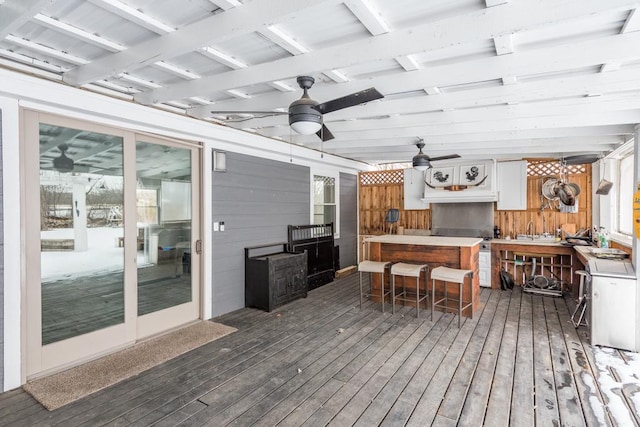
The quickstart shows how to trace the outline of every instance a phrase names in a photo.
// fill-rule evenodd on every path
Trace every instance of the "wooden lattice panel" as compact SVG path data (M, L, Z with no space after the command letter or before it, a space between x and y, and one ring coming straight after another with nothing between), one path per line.
M377 171L369 172L360 172L360 185L363 186L378 185L399 184L403 184L404 180L404 171L400 169L400 170Z
M558 176L563 172L568 175L583 174L587 172L587 164L575 165L565 165L564 168L561 162L557 161L542 161L534 162L529 161L527 165L527 176Z

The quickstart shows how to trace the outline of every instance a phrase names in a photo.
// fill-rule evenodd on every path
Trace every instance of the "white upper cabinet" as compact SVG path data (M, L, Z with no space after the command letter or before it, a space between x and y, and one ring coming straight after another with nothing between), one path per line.
M508 162L501 162L497 163L498 191L498 195L497 210L527 210L527 161L510 161Z
M497 200L496 177L496 160L478 160L452 163L438 162L426 171L423 201L433 203L478 202L492 202Z
M408 168L404 170L404 210L420 210L429 208L429 203L422 200L425 186L424 177L425 172L416 170L412 168Z

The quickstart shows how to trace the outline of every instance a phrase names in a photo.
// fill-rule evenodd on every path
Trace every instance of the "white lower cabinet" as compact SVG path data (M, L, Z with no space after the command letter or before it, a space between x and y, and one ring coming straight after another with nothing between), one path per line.
M483 287L491 287L491 252L479 252L479 285Z

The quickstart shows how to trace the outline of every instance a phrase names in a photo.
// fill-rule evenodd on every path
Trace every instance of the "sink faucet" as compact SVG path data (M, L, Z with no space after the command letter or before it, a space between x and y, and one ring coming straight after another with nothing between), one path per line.
M530 235L531 239L534 240L534 234L533 227L534 229L534 224L532 220L531 220L527 223L525 232ZM531 231L530 229L531 227Z

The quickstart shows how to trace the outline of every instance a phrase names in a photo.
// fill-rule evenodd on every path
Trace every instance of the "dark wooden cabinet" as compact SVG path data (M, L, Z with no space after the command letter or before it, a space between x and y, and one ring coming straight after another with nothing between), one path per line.
M290 252L286 250L287 243L277 243L264 245L245 248L245 306L259 308L270 312L279 306L301 297L306 297L308 288L307 279L307 254L303 252Z
M334 226L332 222L328 224L323 224L288 226L288 247L290 251L305 251L307 254L307 264L308 286L311 290L328 283L334 280L336 267L335 259L336 257L336 246L334 246Z

